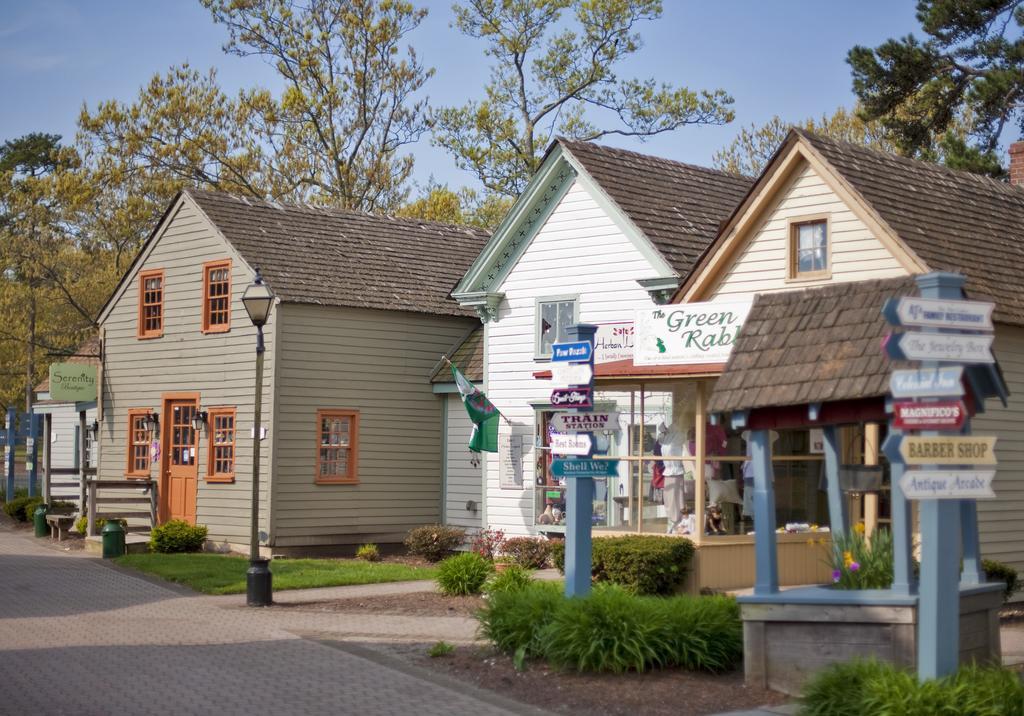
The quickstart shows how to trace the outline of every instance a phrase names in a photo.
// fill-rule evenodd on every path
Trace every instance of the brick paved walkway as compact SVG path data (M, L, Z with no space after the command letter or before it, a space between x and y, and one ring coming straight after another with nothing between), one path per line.
M59 553L35 543L33 538L0 527L0 713L97 715L172 714L298 714L422 715L538 713L496 696L407 665L375 657L361 648L300 637L313 634L322 639L399 636L410 638L431 633L430 620L394 617L348 617L336 614L292 614L218 604L215 598L192 596L112 568L93 559Z

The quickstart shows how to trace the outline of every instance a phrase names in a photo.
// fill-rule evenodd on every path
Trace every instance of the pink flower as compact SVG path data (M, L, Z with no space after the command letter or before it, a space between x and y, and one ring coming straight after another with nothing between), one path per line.
M855 562L851 562L849 566L849 571L854 572L858 571L860 567L859 563Z
M841 576L841 571L839 570L833 570L832 575L833 582L836 583L840 580Z

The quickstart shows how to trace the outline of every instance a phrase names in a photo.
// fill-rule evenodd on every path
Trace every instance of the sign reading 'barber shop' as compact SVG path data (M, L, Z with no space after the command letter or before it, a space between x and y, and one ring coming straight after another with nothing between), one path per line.
M635 325L634 365L710 364L726 362L753 303L748 301L720 301L684 304L676 304L637 310Z

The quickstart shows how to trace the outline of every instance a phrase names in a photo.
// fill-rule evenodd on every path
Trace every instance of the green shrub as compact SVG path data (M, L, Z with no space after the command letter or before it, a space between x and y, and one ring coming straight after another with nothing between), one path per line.
M15 488L14 498L27 497L28 493L28 489L24 487ZM0 503L7 501L6 491L5 486L0 486Z
M207 527L199 525L194 526L183 520L171 520L152 529L149 545L150 550L155 552L168 553L195 552L199 551L203 548L208 532Z
M593 540L592 559L592 575L595 581L617 584L638 595L670 595L683 581L694 551L693 543L686 539L648 535L638 535L609 538L598 538ZM552 559L559 570L564 574L564 542L552 543Z
M543 538L521 537L514 537L505 539L502 550L505 555L509 557L514 564L526 569L542 569L547 566L551 551L551 542Z
M458 547L462 544L465 538L465 531L460 528L443 525L435 524L415 528L409 531L404 542L410 554L422 557L432 562L437 562L448 556Z
M75 503L67 501L54 501L49 507L48 514L68 515L72 514L76 511L77 507Z
M378 547L375 544L369 543L360 546L357 550L355 556L356 558L370 562L375 562L380 561L381 557Z
M455 650L455 646L444 641L438 641L427 652L431 658L443 657L452 654Z
M461 554L447 558L440 563L436 580L441 592L448 596L462 596L480 594L485 583L494 570L493 564L488 560L475 552L466 552Z
M549 581L545 582L534 582L522 590L509 590L491 593L483 609L478 614L481 635L493 643L499 650L509 654L520 652L528 658L541 657L544 651L539 635L557 610L566 600L562 593L562 585Z
M488 594L513 590L519 590L524 589L530 585L533 581L530 571L515 564L511 564L503 571L498 572L488 579L484 586L483 591Z
M81 534L85 536L87 528L87 516L82 516L77 518L74 524L74 529ZM95 521L95 529L98 535L101 531L108 521L107 518L97 517ZM124 519L116 519L115 521L119 522L124 529L127 530L127 521Z
M989 580L994 581L1002 581L1006 583L1003 601L1006 602L1018 591L1020 587L1018 582L1019 576L1016 570L1007 564L992 560L982 560L982 566Z
M969 714L979 716L1018 716L1024 712L1024 686L1015 672L999 667L965 666L952 676L920 683L915 674L888 663L868 660L833 665L815 676L804 688L801 698L802 716L860 716L864 714L898 714L902 716L959 716Z
M737 603L730 597L701 597L679 596L668 598L637 596L615 585L598 585L588 597L568 599L563 596L559 585L548 582L535 582L522 588L492 593L485 608L478 614L482 634L500 650L514 656L518 662L525 658L542 658L557 666L585 671L642 671L664 666L678 666L692 670L720 671L733 668L742 656L742 628Z
M885 529L877 529L869 539L865 538L861 530L856 529L849 534L835 533L832 538L832 548L830 555L833 583L836 588L849 590L862 589L888 589L893 582L894 565L893 539L890 531Z
M41 497L28 497L27 495L18 497L8 502L4 503L3 509L6 514L16 520L22 522L27 522L31 520L36 509L43 501Z

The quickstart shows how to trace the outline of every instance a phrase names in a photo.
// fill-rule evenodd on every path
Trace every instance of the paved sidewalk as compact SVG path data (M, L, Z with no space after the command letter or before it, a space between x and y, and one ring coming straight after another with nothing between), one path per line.
M37 544L33 538L0 527L0 681L4 688L2 712L86 716L114 714L303 714L418 715L539 713L531 708L411 666L374 657L354 645L338 644L339 639L382 638L426 639L432 628L453 629L449 621L434 625L427 619L262 610L224 604L221 598L193 596L90 559L57 552ZM333 640L333 644L302 638L300 634ZM472 628L459 633L472 639Z

